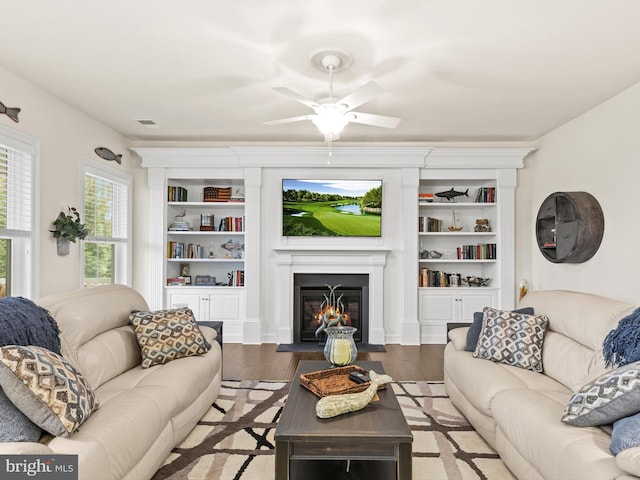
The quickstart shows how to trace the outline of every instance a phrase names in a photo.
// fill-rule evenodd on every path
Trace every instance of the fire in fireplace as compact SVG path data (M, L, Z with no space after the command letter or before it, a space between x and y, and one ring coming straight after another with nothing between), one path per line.
M329 323L333 322L358 328L354 338L356 342L368 342L368 274L294 274L294 342L317 342L324 337L315 335L322 323L322 318L327 319Z

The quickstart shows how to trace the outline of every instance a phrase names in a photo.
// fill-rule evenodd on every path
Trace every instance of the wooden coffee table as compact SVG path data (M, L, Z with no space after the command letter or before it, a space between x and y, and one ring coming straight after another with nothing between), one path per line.
M328 419L319 419L315 413L315 406L319 398L301 385L299 379L301 374L326 369L329 365L323 361L301 361L291 383L289 394L275 433L275 480L326 478L330 475L344 474L348 465L355 478L408 480L412 478L412 434L391 387L378 391L379 400L370 404L362 410ZM358 361L354 363L368 371L372 369L379 373L385 372L380 361Z

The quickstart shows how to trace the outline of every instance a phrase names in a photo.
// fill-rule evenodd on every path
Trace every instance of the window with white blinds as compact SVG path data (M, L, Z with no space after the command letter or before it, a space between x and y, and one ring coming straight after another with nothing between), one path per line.
M31 155L0 145L0 231L3 235L20 236L29 236L31 229L32 207L32 166Z
M33 294L32 275L32 267L34 200L35 143L18 133L7 129L0 129L0 297L9 296L29 296Z
M101 171L94 167L86 166L84 180L84 213L83 222L89 232L84 241L83 253L84 259L84 285L89 287L96 285L118 283L128 284L129 278L129 261L130 185L130 176L115 176L106 171Z

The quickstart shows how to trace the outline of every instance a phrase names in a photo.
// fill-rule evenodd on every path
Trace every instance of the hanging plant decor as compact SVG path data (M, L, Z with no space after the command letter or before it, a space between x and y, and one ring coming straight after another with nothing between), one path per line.
M61 211L53 222L54 229L50 231L57 240L58 255L69 255L69 242L75 243L77 239L83 239L88 235L88 230L81 221L79 213L75 207L68 207L68 213Z

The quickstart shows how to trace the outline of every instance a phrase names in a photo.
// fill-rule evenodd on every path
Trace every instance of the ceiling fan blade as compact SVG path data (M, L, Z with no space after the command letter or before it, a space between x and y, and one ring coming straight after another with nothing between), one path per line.
M396 117L386 116L357 112L350 112L349 117L351 123L358 123L368 125L376 126L386 128L395 128L400 123L401 119Z
M289 123L306 120L310 120L314 118L316 115L312 114L308 114L308 115L299 116L295 117L292 117L276 120L264 122L265 125L269 125L269 126L282 124Z
M274 87L273 90L278 92L295 100L313 109L315 109L318 105L318 103L312 100L307 98L296 92L286 87Z
M377 95L383 92L383 90L377 83L370 81L348 95L336 102L338 104L343 104L347 105L347 112L367 102Z

